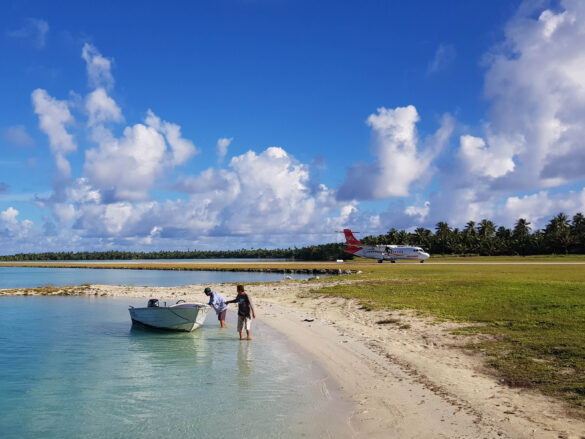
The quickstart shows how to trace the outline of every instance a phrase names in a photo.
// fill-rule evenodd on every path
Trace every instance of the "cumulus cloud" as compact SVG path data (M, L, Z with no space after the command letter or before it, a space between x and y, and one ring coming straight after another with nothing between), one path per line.
M88 43L85 43L82 50L82 57L86 62L89 84L93 88L104 88L108 90L112 88L114 84L114 79L111 73L111 61L101 55L101 53L92 45Z
M495 178L500 177L514 170L515 165L513 159L503 154L498 155L494 150L494 148L488 149L484 140L479 138L468 135L463 135L460 140L461 147L459 154L464 166L470 172L476 175Z
M198 151L191 141L181 137L181 131L178 125L162 121L149 110L145 123L124 128L122 138L117 138L108 130L102 128L94 132L94 140L98 141L99 146L86 151L86 159L84 167L84 174L90 184L101 191L105 200L116 201L133 201L147 199L149 190L153 187L155 181L163 176L165 170L184 163Z
M259 154L253 151L232 158L229 165L230 170L220 170L208 169L195 178L186 179L181 182L181 189L191 194L191 200L204 208L201 212L202 216L210 220L209 225L214 234L264 234L270 232L279 233L308 228L322 231L325 223L324 217L344 205L335 201L333 191L322 185L313 193L309 188L310 177L308 165L299 163L281 147L270 147Z
M25 147L30 147L35 144L34 139L28 134L24 125L18 125L9 127L3 130L3 137L6 141L18 146Z
M225 157L229 146L232 142L233 141L233 137L231 138L219 138L217 142L218 163L221 163Z
M4 238L8 238L16 240L25 239L32 233L34 226L33 222L27 219L21 221L18 219L19 211L11 207L9 207L0 213L0 239Z
M340 188L338 194L339 200L355 200L380 199L408 196L411 185L429 171L432 161L448 140L453 128L452 120L448 117L443 119L441 127L433 137L435 141L425 149L421 148L415 125L419 120L419 114L413 105L406 107L398 107L394 109L379 108L377 114L370 115L367 122L372 128L375 134L375 138L372 152L376 160L370 163L358 163L351 166L347 171L347 178Z
M46 38L49 31L49 24L44 19L28 18L23 26L19 29L7 31L6 34L9 38L29 39L35 47L40 49L46 46Z
M585 135L585 77L582 73L585 67L585 3L572 0L561 1L559 8L542 10L538 2L525 2L506 27L505 40L485 55L486 71L484 91L490 102L489 118L480 128L484 131L481 136L465 134L461 136L455 163L451 161L442 163L439 183L441 190L430 196L431 210L429 218L460 225L471 219L494 218L512 224L524 210L518 206L529 206L536 199L541 201L539 216L543 218L556 214L561 204L548 202L551 198L543 189L556 187L582 180L585 176L585 149L581 146ZM510 192L528 191L541 191L525 199L510 197ZM578 192L566 194L567 199L579 200ZM531 219L538 221L534 214Z
M39 117L39 127L48 135L51 151L55 156L59 172L64 176L70 176L71 172L70 164L64 155L73 152L77 148L72 135L67 132L65 126L74 122L74 120L65 101L60 101L52 97L43 89L35 89L32 94L32 100L35 112Z
M560 3L565 10L558 12L546 9L535 18L528 16L517 16L507 27L505 44L491 54L490 67L486 75L485 94L492 102L490 131L500 138L509 139L508 152L502 150L498 155L517 154L518 168L507 180L526 188L549 187L559 185L585 176L585 151L582 147L582 140L585 136L585 127L582 122L585 116L585 77L582 73L585 68L585 4L579 1L567 0Z
M260 153L251 151L231 159L228 169L209 168L197 175L188 176L179 180L173 189L188 194L188 199L157 201L119 201L110 203L88 202L79 206L75 226L77 230L82 230L85 237L100 237L131 239L137 244L148 244L157 240L198 239L202 236L262 236L287 234L302 230L306 234L330 234L358 216L358 210L353 203L340 203L335 200L335 192L322 185L315 191L309 190L308 185L310 178L307 165L299 163L283 149L278 147L270 147Z
M146 120L146 124L154 128L159 132L163 134L171 148L172 152L172 157L170 161L172 165L179 165L184 163L192 157L200 152L191 141L182 137L181 132L181 127L176 124L160 120L151 110L148 110Z
M88 121L88 125L91 126L108 122L122 122L124 119L121 110L113 99L109 97L105 89L100 87L89 94L86 99L86 108L89 116Z
M505 209L502 221L513 224L518 218L524 218L531 222L534 228L543 228L552 214L563 212L571 216L578 212L585 213L585 187L582 191L578 192L571 191L567 193L555 194L551 194L547 191L541 191L537 193L529 195L508 197L505 202Z
M61 224L65 224L73 220L76 216L76 210L73 204L67 203L56 203L53 207L53 214L58 220Z
M99 147L86 151L86 160L84 168L84 173L93 186L111 195L118 200L137 200L147 198L148 193L154 182L162 173L161 164L165 156L166 144L163 136L153 128L139 123L131 127L126 127L123 132L123 136L119 139L109 136L103 139Z

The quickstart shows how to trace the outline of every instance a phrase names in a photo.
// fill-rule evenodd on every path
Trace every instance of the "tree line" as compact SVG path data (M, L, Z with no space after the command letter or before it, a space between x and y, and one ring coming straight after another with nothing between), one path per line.
M518 219L512 229L495 225L492 221L484 219L479 222L469 221L463 229L450 227L446 221L437 223L434 231L420 227L411 232L392 228L384 235L363 237L362 242L370 245L381 244L418 245L432 254L477 255L528 255L551 254L585 254L585 216L581 213L575 214L571 219L562 212L551 219L544 229L533 231L528 221L523 218ZM212 250L208 251L196 250L174 251L132 252L118 250L95 252L60 252L28 253L0 256L1 261L52 261L125 260L188 259L267 259L312 260L322 261L354 258L351 254L344 252L346 245L339 242L298 248L268 249Z
M255 249L221 250L202 251L198 250L174 251L135 252L125 251L73 252L24 253L4 256L0 256L0 260L5 261L55 261L126 260L187 259L276 259L299 260L321 260L352 259L352 255L344 252L345 245L340 243L333 243L299 248L275 249Z
M484 219L479 222L469 221L463 229L449 227L448 222L440 222L436 224L434 231L420 227L409 233L403 230L399 231L393 228L383 235L366 237L361 241L365 244L382 244L386 243L421 246L432 254L477 255L529 255L552 254L585 254L585 216L581 213L575 214L571 219L562 212L551 219L544 229L532 230L528 221L524 218L519 218L512 229L502 226L497 226L490 220Z

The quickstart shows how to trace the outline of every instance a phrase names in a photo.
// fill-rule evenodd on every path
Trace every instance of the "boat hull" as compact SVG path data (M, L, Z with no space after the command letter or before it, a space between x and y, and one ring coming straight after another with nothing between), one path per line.
M130 307L129 312L133 323L155 328L168 330L189 332L194 330L202 325L210 308L209 306L201 304L181 304L168 307L152 307L138 308Z

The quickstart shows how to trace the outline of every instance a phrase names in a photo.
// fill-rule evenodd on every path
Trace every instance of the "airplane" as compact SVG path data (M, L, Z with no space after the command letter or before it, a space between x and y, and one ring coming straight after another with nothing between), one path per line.
M393 263L397 260L417 260L422 263L431 256L420 247L415 246L393 245L365 245L356 239L354 235L350 229L343 230L345 236L347 248L343 251L365 258L377 259L380 264L386 259Z

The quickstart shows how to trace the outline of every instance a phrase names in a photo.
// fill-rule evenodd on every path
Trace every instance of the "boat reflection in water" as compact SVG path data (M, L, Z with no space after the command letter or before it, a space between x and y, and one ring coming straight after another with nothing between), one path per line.
M168 306L159 306L159 299L149 299L147 307L138 308L130 306L129 311L133 324L137 324L149 327L168 330L190 332L200 327L203 323L207 314L211 308L209 305L198 303L186 303L180 299L176 304Z

